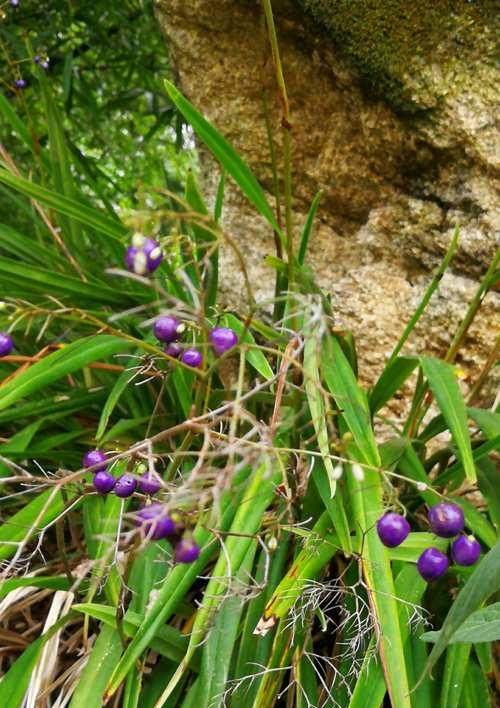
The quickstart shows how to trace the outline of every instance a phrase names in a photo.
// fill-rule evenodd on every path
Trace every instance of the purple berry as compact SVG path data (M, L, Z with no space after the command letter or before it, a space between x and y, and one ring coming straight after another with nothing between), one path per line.
M173 342L171 343L166 345L164 349L164 352L169 356L175 358L179 358L183 351L183 350L182 346L177 343Z
M215 327L210 333L209 337L216 356L220 356L238 344L238 338L236 334L232 329L224 327Z
M176 563L184 563L188 564L197 560L200 553L200 548L193 540L184 538L176 545L174 555Z
M386 546L392 548L400 545L406 538L410 531L410 526L408 522L404 517L392 512L388 512L377 521L377 532L382 543Z
M193 348L191 348L184 351L180 358L183 363L193 368L201 368L203 358L201 352Z
M20 5L20 0L10 0L10 5L14 8L18 8Z
M179 338L178 330L180 323L176 318L170 315L162 315L156 319L153 329L155 337L160 341L167 343L171 343Z
M139 478L138 482L138 486L141 492L145 494L152 495L156 494L161 488L161 483L157 476L146 472Z
M432 507L429 511L428 518L430 526L433 532L439 536L446 538L450 538L455 536L463 530L464 526L464 515L462 509L458 505L451 503L443 502Z
M170 536L176 531L176 525L172 518L168 516L166 509L162 504L157 503L144 507L136 513L136 524L140 526L145 535L156 540Z
M451 554L454 562L460 565L467 566L473 565L479 557L481 551L481 547L478 541L472 536L461 536L454 540L451 546Z
M145 275L154 271L160 264L163 258L163 253L158 242L152 239L144 237L140 235L135 235L132 244L127 249L125 255L125 263L127 268L134 273L141 275Z
M143 247L143 251L147 258L147 262L148 272L153 272L159 266L163 259L163 253L160 246L158 242L153 239L147 238Z
M8 333L4 332L0 332L0 357L6 356L10 354L13 350L14 346L12 338Z
M102 450L96 449L95 450L91 450L85 453L82 460L83 466L87 468L92 467L95 465L100 465L93 472L98 472L106 469L106 454Z
M22 90L23 88L24 90L27 86L27 81L21 78L22 79L19 79L15 80L15 87Z
M136 488L137 484L135 479L132 475L128 474L122 474L117 480L114 488L114 492L118 497L125 498L131 496L134 492Z
M106 494L112 491L115 486L115 479L108 471L104 470L99 470L95 475L93 479L93 485L97 492L101 494Z
M49 58L45 56L35 55L34 60L35 63L45 70L48 70L49 66Z
M445 573L449 565L449 561L446 555L434 547L430 547L421 554L417 562L417 567L420 574L424 580L429 581L437 580L439 578Z

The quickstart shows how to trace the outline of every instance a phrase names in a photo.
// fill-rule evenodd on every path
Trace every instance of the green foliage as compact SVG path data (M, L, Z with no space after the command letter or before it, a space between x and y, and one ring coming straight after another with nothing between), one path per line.
M88 29L68 24L61 37L62 96L55 80L56 72L32 80L24 106L11 94L0 101L3 117L22 142L15 152L20 170L4 156L0 179L20 222L0 225L1 329L12 332L16 351L0 360L1 585L5 627L13 637L27 617L50 617L46 633L26 627L32 645L6 652L0 694L14 707L38 690L31 676L42 675L49 694L76 706L98 706L109 700L128 706L275 706L286 692L288 704L374 708L388 698L394 706L472 705L475 693L488 699L491 646L498 636L499 545L497 539L500 502L493 457L499 450L499 411L468 406L450 360L405 356L403 349L453 255L456 239L377 381L368 389L361 381L353 337L335 326L329 301L304 263L320 195L312 203L295 258L293 249L269 259L276 267L278 308L255 301L242 254L221 223L225 178L221 178L214 211L208 208L194 172L187 174L185 190L173 190L167 174L161 195L145 204L135 198L131 172L118 185L82 170L73 145L86 78L74 63L112 56L112 47L81 48ZM106 451L111 474L155 472L162 482L157 495L179 528L168 540L152 541L137 529L135 511L150 501L139 491L127 499L95 494L90 471L81 468L82 455L97 444ZM415 566L420 555L430 544L448 553L449 540L434 538L425 522L426 509L444 497L462 506L467 528L489 549L473 569L451 565L445 580L427 586ZM217 131L172 84L166 84L169 97L259 213L283 240L274 211L250 168ZM203 366L194 370L165 352L152 333L152 321L169 310L182 321L181 347L195 346L203 353ZM165 260L148 278L123 271L123 255L133 231L157 238ZM242 306L230 311L220 301L220 250L231 249L241 269ZM400 547L383 547L375 529L378 518L388 509L405 512L413 530ZM217 357L208 336L214 326L233 328L238 345ZM455 344L460 347L481 299L494 282L489 273L468 310ZM113 17L119 51L125 14L143 6L128 3L102 17L103 33ZM200 556L191 564L173 562L180 536L197 543ZM387 405L398 391L413 391L405 420L394 419ZM28 115L46 130L43 146L33 142ZM134 149L125 143L126 159L109 169L129 171ZM140 87L155 87L167 102L159 77L148 77ZM121 97L139 123L141 102ZM43 648L48 639L58 658L53 669ZM74 11L97 23L97 8ZM151 26L146 4L138 37ZM423 634L423 616L440 630ZM150 50L132 41L140 61ZM50 15L54 21L70 11L60 6ZM161 186L146 170L141 176L153 187ZM31 612L16 608L20 594ZM32 50L12 40L17 52ZM389 421L392 438L380 433ZM62 615L61 597L72 611ZM82 140L94 140L92 125Z

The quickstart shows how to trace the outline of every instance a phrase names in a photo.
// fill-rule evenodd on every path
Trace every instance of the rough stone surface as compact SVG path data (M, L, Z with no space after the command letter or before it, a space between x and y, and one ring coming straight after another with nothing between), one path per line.
M406 351L443 354L498 246L499 221L498 200L500 150L497 130L499 77L491 60L494 31L488 13L477 15L459 2L465 14L452 18L447 14L448 0L433 1L432 26L436 24L435 8L442 5L444 30L422 41L395 69L392 60L398 33L391 34L387 65L378 60L376 36L370 32L372 17L364 17L370 49L362 54L363 66L356 59L353 39L336 26L335 6L349 6L344 0L302 1L273 1L291 109L295 221L297 234L315 192L324 191L308 259L320 284L332 292L339 321L351 328L357 337L362 377L369 382L377 375L428 284L449 243L456 225L461 229L459 252ZM157 9L183 92L242 153L266 189L272 192L272 177L262 98L266 94L277 153L281 155L281 112L272 66L261 32L260 2L245 0L158 0ZM272 233L235 188L227 189L223 224L242 248L259 301L273 296L273 275L263 258L274 251ZM482 369L499 331L499 294L490 291L457 360L471 379ZM230 305L243 295L242 276L230 251L224 251L222 269L225 298ZM213 192L218 173L208 154L202 156L207 190ZM385 22L381 0L364 5L374 7ZM409 3L392 0L400 9ZM349 0L353 8L364 4Z

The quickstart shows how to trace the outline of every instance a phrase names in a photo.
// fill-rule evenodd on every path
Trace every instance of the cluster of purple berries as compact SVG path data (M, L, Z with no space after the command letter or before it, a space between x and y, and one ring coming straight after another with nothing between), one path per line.
M464 528L464 516L461 507L452 503L442 502L429 509L428 518L431 530L438 536L445 538L453 538L457 536L451 545L451 557L456 564L467 566L473 565L477 560L481 551L481 547L478 541L472 536L460 535ZM405 518L393 512L388 512L377 521L377 531L380 539L385 546L393 548L400 545L406 538L410 531L410 525ZM420 574L426 581L433 581L443 576L450 564L447 555L432 546L423 551L417 562L417 567Z
M165 507L160 503L154 503L140 509L137 513L135 519L136 525L140 527L143 534L148 538L156 540L177 536L179 530L176 521L168 513ZM192 563L198 559L200 552L200 548L190 536L184 536L175 543L174 550L174 558L177 563Z
M200 368L203 362L203 358L201 352L194 348L183 349L178 340L179 340L184 330L184 325L175 317L169 314L158 317L154 324L154 333L157 339L165 345L164 352L174 358L178 358L181 362L188 366L195 368ZM224 327L216 327L211 330L209 337L212 346L216 356L221 356L235 346L238 341L237 335L232 329Z
M96 466L93 472L94 474L93 485L97 492L101 494L107 494L113 491L118 497L125 498L130 496L139 488L144 494L154 494L160 489L160 485L159 481L151 477L146 473L137 481L131 474L125 473L116 479L107 469L107 463L106 455L102 450L96 449L87 452L83 458L83 466L87 468Z
M115 479L107 469L106 462L106 454L101 450L95 449L87 452L83 458L83 465L87 468L97 466L94 471L93 487L97 492L104 495L112 492L119 497L124 498L131 496L137 489L148 496L156 494L161 488L160 480L147 471L138 478L126 473ZM160 503L156 502L144 507L136 513L135 522L145 536L150 539L157 540L178 535L179 529L175 520L168 514L166 508ZM200 550L197 544L188 536L184 536L177 541L174 550L174 558L177 563L192 563L198 558Z

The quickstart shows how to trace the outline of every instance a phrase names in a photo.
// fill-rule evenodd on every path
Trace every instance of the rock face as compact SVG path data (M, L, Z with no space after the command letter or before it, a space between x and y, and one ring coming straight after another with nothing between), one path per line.
M352 329L357 338L362 378L373 381L423 294L458 225L461 233L458 252L427 312L404 351L443 354L498 246L499 223L498 198L500 149L496 129L499 77L493 65L494 3L459 0L378 0L368 3L357 0L274 0L273 4L291 110L295 234L299 232L313 196L320 188L324 192L308 256L319 283L331 292L339 321ZM276 152L281 162L281 109L267 42L263 33L260 3L255 0L157 0L157 10L182 90L236 147L270 193L273 182L263 105L265 95ZM260 301L273 296L273 274L264 263L264 257L274 252L273 234L233 186L227 190L223 218L225 228L239 244L247 260L250 277ZM490 291L457 359L471 380L478 375L492 348L500 326L498 294ZM242 276L230 252L224 252L221 271L228 304L243 296ZM201 154L207 190L213 192L217 177L211 157Z

